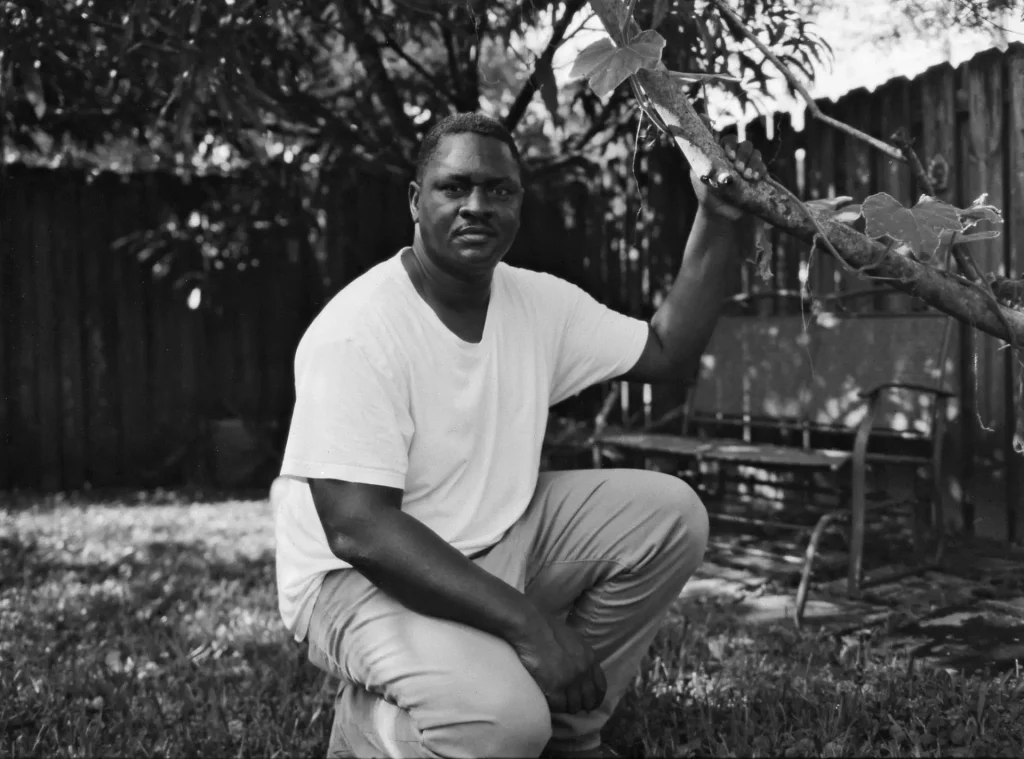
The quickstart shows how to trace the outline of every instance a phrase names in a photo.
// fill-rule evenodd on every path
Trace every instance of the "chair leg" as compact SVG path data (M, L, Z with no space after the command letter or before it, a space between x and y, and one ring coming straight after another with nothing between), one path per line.
M855 456L852 472L851 522L848 578L848 594L854 598L858 593L863 575L863 554L866 519L866 473L863 459L858 460Z
M932 492L931 515L936 541L936 547L932 562L937 565L941 563L944 556L945 546L945 533L943 487L943 481L940 464L936 461L932 467Z
M821 516L816 525L809 540L795 602L794 621L797 627L801 626L804 612L808 598L810 583L813 571L813 564L817 554L818 546L825 532L834 520L845 517L849 514L844 510L831 512Z

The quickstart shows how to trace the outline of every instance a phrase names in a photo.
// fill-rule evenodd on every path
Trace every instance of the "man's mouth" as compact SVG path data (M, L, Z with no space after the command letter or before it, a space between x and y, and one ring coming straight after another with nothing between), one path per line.
M455 234L456 238L473 242L484 242L496 236L490 229L474 227L472 228L465 228L460 230Z

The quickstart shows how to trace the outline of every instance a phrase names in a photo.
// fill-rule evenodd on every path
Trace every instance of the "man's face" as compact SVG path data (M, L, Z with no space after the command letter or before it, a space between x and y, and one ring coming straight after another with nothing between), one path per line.
M439 268L456 277L471 279L492 271L511 247L518 230L523 193L518 165L508 146L500 140L472 133L444 136L423 175L421 185L413 182L410 187L410 206L414 221L418 221L420 237L426 252Z

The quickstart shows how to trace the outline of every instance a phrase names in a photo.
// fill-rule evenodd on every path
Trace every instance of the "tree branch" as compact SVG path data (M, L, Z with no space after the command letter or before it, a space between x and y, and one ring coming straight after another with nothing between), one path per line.
M402 100L384 65L378 43L367 30L358 5L348 0L335 0L334 4L337 10L344 29L345 36L352 42L368 75L376 85L376 93L397 133L400 142L406 143L404 152L411 156L416 147L418 140L414 124L405 112Z
M397 55L426 81L443 98L454 104L452 94L441 84L436 76L430 72L418 61L406 52L402 47L387 31L381 22L382 16L377 8L370 5L377 24L377 28L382 36L385 45Z
M749 183L737 174L712 135L667 71L641 69L637 77L663 120L672 127L673 136L696 174L727 202L808 243L812 242L820 227L829 241L848 265L858 269L869 266L896 289L913 294L938 309L991 335L1006 340L1024 341L1024 312L999 307L1002 320L991 311L986 297L980 292L931 266L887 250L885 246L850 227L823 216L815 223L790 196L766 182ZM618 40L625 21L625 5L615 0L589 0L609 33ZM630 22L627 34L633 34L634 23Z
M569 25L581 7L585 4L586 0L570 0L566 4L565 10L563 14L554 25L551 38L543 52L536 60L532 72L503 120L505 127L511 132L515 130L526 110L535 93L541 85L539 73L545 67L550 70L555 53L562 42Z
M804 86L796 77L788 66L781 61L766 45L747 29L738 15L726 4L725 0L710 0L737 31L751 41L779 70L790 84L803 98L814 118L861 140L886 155L896 160L905 160L903 154L894 147L851 126L824 114Z

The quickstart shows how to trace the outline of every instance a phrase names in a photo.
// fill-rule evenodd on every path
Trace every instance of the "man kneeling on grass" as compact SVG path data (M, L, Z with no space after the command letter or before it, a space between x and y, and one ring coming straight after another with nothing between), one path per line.
M615 755L601 743L600 730L633 678L664 615L703 558L708 532L707 512L691 488L674 476L639 470L538 471L549 406L611 378L660 383L690 376L713 331L728 278L737 264L740 231L752 222L714 198L691 174L700 205L674 286L650 323L613 312L565 280L502 263L518 231L523 191L519 150L500 124L475 113L441 120L424 139L409 197L415 229L413 243L359 277L332 299L307 330L296 352L296 401L281 473L271 491L276 510L277 573L280 613L297 641L308 638L310 661L341 680L328 756L510 757ZM726 152L747 179L760 179L765 167L749 143L730 141Z

